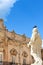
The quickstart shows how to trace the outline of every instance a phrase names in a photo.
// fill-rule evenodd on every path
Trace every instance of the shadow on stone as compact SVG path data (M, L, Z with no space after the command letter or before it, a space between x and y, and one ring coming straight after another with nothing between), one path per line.
M23 64L19 63L21 64L17 63L7 62L0 62L0 65L31 65L29 64Z

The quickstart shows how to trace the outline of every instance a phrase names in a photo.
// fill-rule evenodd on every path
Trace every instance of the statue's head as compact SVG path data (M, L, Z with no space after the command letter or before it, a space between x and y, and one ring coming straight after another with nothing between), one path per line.
M36 24L33 28L37 28Z
M33 28L33 31L31 32L38 32L36 24Z

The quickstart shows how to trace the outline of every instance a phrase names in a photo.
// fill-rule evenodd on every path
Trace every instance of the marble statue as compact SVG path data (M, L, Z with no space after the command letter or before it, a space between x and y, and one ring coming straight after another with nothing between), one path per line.
M42 65L41 53L41 49L42 41L40 37L39 33L36 26L35 26L32 31L32 36L30 41L28 45L31 45L31 55L34 57L35 61L33 64L30 65Z

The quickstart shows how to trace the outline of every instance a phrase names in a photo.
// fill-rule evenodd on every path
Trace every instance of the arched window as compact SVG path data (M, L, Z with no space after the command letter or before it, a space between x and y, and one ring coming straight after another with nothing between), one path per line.
M0 62L2 62L2 54L0 54Z
M3 65L3 54L4 53L0 52L0 65Z
M28 56L27 52L25 51L24 50L22 54L23 58L23 65L26 65L26 59Z
M15 50L14 48L10 50L11 57L12 61L12 64L15 64L15 60L17 53L16 48Z
M26 65L26 59L23 59L23 65Z
M16 56L12 55L12 63L15 64L15 57Z

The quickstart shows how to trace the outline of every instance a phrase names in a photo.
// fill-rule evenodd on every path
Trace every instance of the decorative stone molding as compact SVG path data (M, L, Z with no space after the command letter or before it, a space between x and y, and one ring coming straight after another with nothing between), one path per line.
M26 37L24 33L22 36L23 41L26 41Z
M22 53L23 57L27 57L28 55L25 51Z
M17 53L16 48L15 50L14 48L10 50L11 55L15 55L16 57Z
M15 39L15 34L16 34L14 30L10 33L12 33L12 38Z

